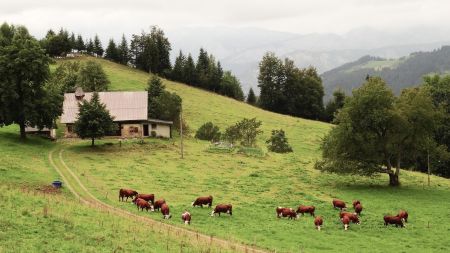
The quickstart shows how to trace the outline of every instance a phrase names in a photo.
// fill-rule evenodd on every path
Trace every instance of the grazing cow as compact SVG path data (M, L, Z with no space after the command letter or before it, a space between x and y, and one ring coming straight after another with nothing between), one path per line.
M396 226L396 227L401 226L399 227L404 227L403 220L398 215L396 216L387 215L385 216L384 217L384 225L387 226L389 225L387 224L392 224Z
M321 216L317 216L316 218L315 216L314 223L318 231L319 230L320 232L321 228L322 224L323 224L323 220Z
M353 203L352 202L354 209L356 205L361 204L359 200L354 200Z
M397 216L401 218L403 221L403 222L407 223L408 221L408 215L407 211L401 210L400 210Z
M126 200L127 202L128 198L132 198L136 196L137 194L138 196L138 192L130 189L120 189L119 192L119 201L125 201L123 200L126 196Z
M350 218L347 216L345 216L341 218L341 222L343 223L345 231L346 230L348 230L350 222Z
M354 208L355 210L355 214L356 212L359 216L360 215L363 209L362 205L361 204L357 204L357 206L356 204Z
M280 218L283 210L286 209L290 209L292 208L281 207L277 207L276 209L277 217Z
M132 201L134 202L139 198L143 199L147 201L150 201L153 205L154 201L154 194L137 194L134 200Z
M191 214L187 211L185 209L185 211L182 215L181 217L183 222L184 222L185 226L186 224L189 225L190 225L191 218Z
M207 205L211 208L212 206L213 198L210 194L210 196L198 197L193 203L192 201L192 206L199 206L203 207L203 205Z
M344 201L337 199L333 199L332 203L334 208L339 208L342 212L342 209L346 209L346 205Z
M286 208L282 210L281 215L283 217L288 217L290 219L298 219L298 214L293 210L295 209L290 208Z
M167 202L163 199L158 199L160 200L156 200L154 203L152 212L153 211L156 210L159 210L164 203L165 203Z
M360 225L360 221L356 213L342 212L341 211L340 216L341 220L344 217L348 217L352 222L357 224Z
M308 206L300 205L297 210L296 213L298 213L296 214L301 213L303 217L304 213L310 213L311 216L315 216L314 211L315 211L315 207L313 206Z
M220 213L228 213L231 217L232 215L232 205L230 204L218 204L213 211L212 210L211 216L215 216L215 214L219 214L220 217Z
M171 217L169 207L166 203L163 203L161 206L161 212L163 216L164 219L170 219Z
M135 201L136 207L137 205L138 211L140 208L142 212L144 208L145 208L148 213L149 208L150 209L151 209L151 205L146 200L139 198Z

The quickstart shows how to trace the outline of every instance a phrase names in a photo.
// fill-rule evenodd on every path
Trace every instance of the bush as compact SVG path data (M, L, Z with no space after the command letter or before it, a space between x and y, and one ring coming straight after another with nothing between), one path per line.
M259 128L263 122L259 121L255 118L249 119L245 118L234 125L227 128L224 135L224 139L229 142L233 144L240 139L241 145L247 147L252 147L256 146L257 136L263 132Z
M280 129L281 130L272 130L272 134L269 140L265 141L268 145L268 149L273 152L279 153L283 153L292 152L292 148L288 143L284 130Z
M157 135L155 131L151 131L151 137L156 137Z
M221 136L219 129L219 127L214 125L212 122L208 122L204 124L197 130L195 137L196 138L202 140L216 141L220 140L220 136Z

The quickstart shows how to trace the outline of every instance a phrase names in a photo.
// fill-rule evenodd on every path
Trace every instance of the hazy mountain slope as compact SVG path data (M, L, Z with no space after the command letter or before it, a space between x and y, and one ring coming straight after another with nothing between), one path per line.
M450 32L428 27L420 27L403 31L384 31L368 28L355 29L346 34L341 35L335 34L299 34L280 32L254 28L204 27L191 27L166 31L173 47L172 57L175 58L180 49L197 57L199 47L203 47L218 58L225 69L230 69L241 81L244 91L247 92L250 86L257 87L258 64L264 54L268 51L273 51L279 56L292 58L298 66L305 67L310 65L315 67L322 73L348 62L356 60L365 55L374 55L389 58L398 58L417 51L428 51L450 43Z
M445 46L440 49L429 52L421 52L413 53L406 57L394 59L388 59L377 57L365 56L354 62L348 63L322 74L325 92L328 96L337 88L341 88L348 93L354 88L361 85L367 75L374 76L379 76L386 80L392 87L397 94L403 88L420 84L424 75L432 73L445 73L450 70L450 46Z

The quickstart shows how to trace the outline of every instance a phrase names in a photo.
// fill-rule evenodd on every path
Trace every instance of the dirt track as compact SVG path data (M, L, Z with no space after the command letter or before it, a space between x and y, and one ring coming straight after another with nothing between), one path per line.
M244 245L240 243L225 240L186 229L154 220L150 218L138 215L133 213L110 205L99 200L86 188L75 174L65 163L62 156L64 149L60 149L57 160L62 166L57 166L54 159L55 159L53 155L56 150L51 151L48 156L49 162L61 177L65 185L74 196L82 203L91 207L119 215L123 217L132 219L144 222L154 227L157 227L166 231L178 237L183 236L191 240L195 240L201 244L207 246L219 247L225 250L237 252L245 252L264 253L269 251L267 251L250 246ZM81 188L77 192L76 188Z

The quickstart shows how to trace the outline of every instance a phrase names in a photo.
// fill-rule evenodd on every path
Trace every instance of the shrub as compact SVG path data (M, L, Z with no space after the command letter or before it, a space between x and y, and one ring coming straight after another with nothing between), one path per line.
M157 135L155 131L151 131L151 137L156 137Z
M257 136L261 134L263 131L259 129L262 123L261 121L257 121L256 118L249 119L245 118L234 125L227 128L224 135L224 139L230 143L235 144L239 140L241 141L241 145L247 147L256 147L256 142Z
M195 137L196 138L202 140L216 141L220 140L220 136L221 136L219 129L219 127L214 125L212 122L208 122L204 124L197 130Z
M268 149L273 152L279 153L283 153L292 152L292 148L288 143L284 130L280 129L281 130L272 130L272 134L269 140L265 141L268 145Z

